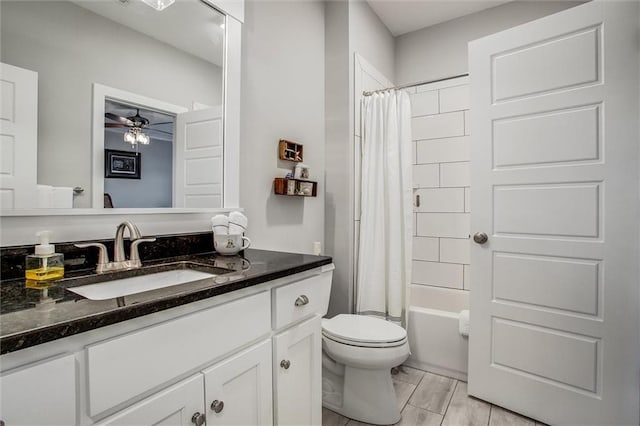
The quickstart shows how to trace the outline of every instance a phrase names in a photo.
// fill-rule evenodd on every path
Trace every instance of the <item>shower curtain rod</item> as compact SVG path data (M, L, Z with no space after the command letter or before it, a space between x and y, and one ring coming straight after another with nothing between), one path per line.
M455 76L442 78L434 80L427 81L398 86L383 89L372 91L363 91L363 96L370 96L374 94L390 90L398 90L421 85L439 82L445 81L462 77L470 76L466 73L458 75Z

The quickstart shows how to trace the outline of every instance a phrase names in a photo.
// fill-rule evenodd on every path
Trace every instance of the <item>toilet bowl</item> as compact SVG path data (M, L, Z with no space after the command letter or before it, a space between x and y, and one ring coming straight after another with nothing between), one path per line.
M381 319L359 315L347 315L343 314L330 319L323 319L322 325L323 363L323 406L344 416L366 423L381 425L395 424L401 417L390 372L391 368L403 363L409 355L409 348L406 331L402 327Z

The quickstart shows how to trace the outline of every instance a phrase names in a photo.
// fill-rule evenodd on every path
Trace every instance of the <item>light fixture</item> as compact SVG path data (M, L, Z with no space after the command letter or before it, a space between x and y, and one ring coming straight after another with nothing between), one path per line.
M173 4L175 0L142 0L144 3L158 11L161 11Z
M150 143L150 139L148 135L143 132L140 128L135 127L130 129L124 134L123 141L132 145L140 144L147 145Z

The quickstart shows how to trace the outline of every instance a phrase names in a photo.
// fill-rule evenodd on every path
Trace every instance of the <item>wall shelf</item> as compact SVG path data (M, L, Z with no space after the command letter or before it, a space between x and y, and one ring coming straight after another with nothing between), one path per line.
M313 181L285 178L274 178L274 193L278 195L308 197L317 197L317 182Z

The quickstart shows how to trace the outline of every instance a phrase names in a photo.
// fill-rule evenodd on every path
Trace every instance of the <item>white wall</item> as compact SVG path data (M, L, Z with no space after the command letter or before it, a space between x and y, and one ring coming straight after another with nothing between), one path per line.
M302 2L253 0L246 3L243 30L242 66L241 159L240 203L249 219L248 232L254 247L297 252L311 252L313 242L324 240L325 115L324 98L325 83L324 66L324 4L319 1L306 1ZM278 160L278 141L282 138L298 142L304 145L304 163L310 166L311 179L319 182L318 196L314 198L290 197L273 194L273 177L283 177L294 164Z
M470 15L412 32L396 38L395 79L397 84L410 84L467 73L467 43L472 40L510 28L557 12L584 3L583 1L519 1L508 3Z
M325 10L326 52L326 74L327 88L326 92L327 136L326 148L327 164L326 197L325 213L327 219L325 232L326 254L333 256L335 266L329 312L330 316L351 311L353 300L353 252L355 232L354 225L354 144L360 123L355 111L359 106L360 96L355 96L355 72L360 70L355 63L355 54L360 55L389 78L393 75L394 63L394 38L366 2L338 0L326 2Z
M74 200L75 207L89 207L91 198L91 112L92 86L94 82L190 108L194 100L215 106L221 104L221 68L211 64L93 13L69 2L47 1L29 1L25 2L1 2L2 14L1 61L39 72L38 163L38 182L42 184L83 187L86 191Z
M356 53L363 57L381 73L393 82L395 79L395 49L394 45L395 41L393 36L372 9L366 1L359 0L349 2L349 47L351 54ZM353 54L350 60L353 61Z

